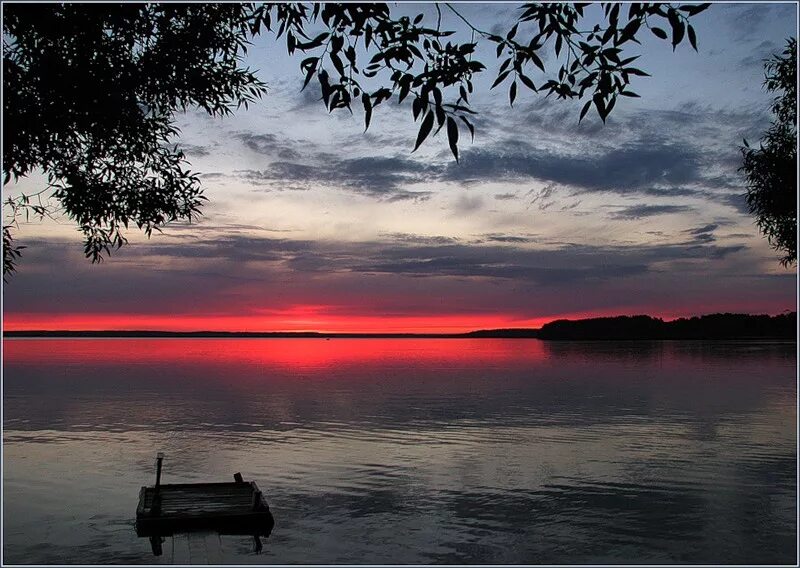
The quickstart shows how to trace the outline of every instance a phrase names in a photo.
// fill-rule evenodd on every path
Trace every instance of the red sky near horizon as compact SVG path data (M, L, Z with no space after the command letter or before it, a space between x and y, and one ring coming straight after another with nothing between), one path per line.
M175 316L156 316L152 315L103 313L93 314L31 314L17 313L7 314L4 320L4 329L11 331L54 329L82 331L91 330L148 330L171 331L300 331L367 333L410 333L415 332L446 333L470 331L480 329L518 327L537 328L554 318L519 319L507 314L486 315L460 314L429 316L404 316L386 317L359 315L340 315L318 314L299 309L293 314L266 316L208 316L187 314Z
M691 315L701 315L706 312L691 314L666 314L655 311L613 312L592 311L537 318L522 318L509 314L452 314L424 316L418 315L384 317L364 315L328 315L318 306L286 310L283 314L266 316L249 315L235 316L220 316L196 314L156 315L128 313L62 314L41 314L9 313L4 316L3 327L7 331L56 330L87 331L115 330L193 331L294 332L309 331L335 333L457 333L485 329L514 328L537 328L556 319L577 319L608 316L645 314L668 320Z

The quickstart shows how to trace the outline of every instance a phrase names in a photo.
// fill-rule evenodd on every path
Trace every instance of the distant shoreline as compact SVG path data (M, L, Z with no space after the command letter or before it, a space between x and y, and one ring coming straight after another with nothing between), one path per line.
M85 331L53 330L10 331L2 333L4 338L44 338L48 337L59 338L181 338L321 338L330 339L335 338L356 339L360 338L415 339L438 338L442 339L475 338L538 338L539 329L520 329L518 330L483 330L461 333L353 333L299 332L240 332L206 331L182 332L142 330L123 330Z
M369 338L402 339L465 339L484 338L488 339L511 338L553 340L695 340L770 339L796 340L797 335L796 311L775 316L740 314L711 314L667 321L646 315L605 317L576 320L554 320L537 329L521 328L487 329L461 333L338 333L316 332L241 332L205 331L105 330L87 331L57 330L3 331L3 338L284 338L365 339Z

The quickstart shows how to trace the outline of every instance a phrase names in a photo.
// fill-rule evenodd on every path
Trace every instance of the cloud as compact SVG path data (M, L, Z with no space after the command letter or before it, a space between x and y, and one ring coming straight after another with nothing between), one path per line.
M712 223L702 226L684 231L684 233L688 234L693 238L694 242L701 243L710 243L716 241L716 236L712 233L719 227L719 223Z
M453 204L453 208L454 212L461 215L473 213L483 208L484 200L482 196L478 195L470 195L460 194Z
M683 213L693 211L693 208L685 205L636 205L627 207L619 211L612 213L610 217L616 219L636 219L661 215L670 214Z
M290 161L275 161L262 170L240 170L236 172L241 178L254 184L267 185L272 189L309 189L313 186L323 185L335 187L387 201L410 200L424 200L430 197L432 192L427 190L411 190L406 187L430 180L429 173L435 171L435 166L428 166L416 161L400 157L365 157L338 159L330 155L319 154L313 163L305 163Z
M754 67L762 68L766 60L770 59L772 55L781 53L783 51L783 47L779 44L775 42L765 40L752 48L751 53L743 58L739 62L739 66L743 68Z
M454 243L459 241L459 239L454 237L422 235L409 233L395 232L384 232L379 235L390 241L407 243L431 245L437 245Z
M761 28L772 15L777 14L777 10L786 9L782 6L773 6L768 2L758 2L754 3L749 3L737 4L726 6L727 23L737 35L736 40L741 41L750 40L762 34ZM795 13L790 16L795 18Z
M511 140L485 148L464 151L462 164L449 164L442 176L443 180L464 182L491 181L518 181L537 180L551 182L590 192L615 191L622 193L633 193L646 191L654 186L677 186L698 180L699 163L696 151L689 147L672 144L647 143L627 144L617 149L590 154L571 154L559 152L550 147L536 147L518 140Z
M717 199L724 204L733 208L742 215L750 215L749 205L747 203L745 193L737 193L735 194L730 194L717 196Z
M211 154L210 146L206 146L183 143L181 143L180 147L188 156L193 157L203 157L207 156Z
M525 194L531 197L528 207L536 206L540 211L544 211L557 202L551 198L556 187L556 184L550 184L540 189L532 189Z
M285 160L296 159L300 157L300 153L295 148L296 142L282 138L270 133L264 134L256 134L249 132L239 132L233 136L242 142L245 147L258 154L277 157Z
M480 242L488 241L489 242L512 243L517 244L535 242L537 238L530 236L512 235L497 233L486 233L481 236Z
M499 194L495 194L494 197L497 200L511 200L516 199L518 198L517 194L513 193L501 193Z

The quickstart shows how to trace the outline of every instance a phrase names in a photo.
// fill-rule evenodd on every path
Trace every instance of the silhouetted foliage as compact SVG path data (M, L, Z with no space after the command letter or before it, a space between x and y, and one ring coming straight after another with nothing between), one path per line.
M563 340L601 340L724 339L773 338L792 339L796 337L797 327L796 311L775 316L738 314L725 313L683 318L668 322L646 315L608 317L579 320L557 320L544 325L539 332L540 339Z
M4 62L3 155L4 183L37 170L46 173L52 197L85 234L85 254L94 261L126 242L121 230L133 224L148 234L174 219L193 219L203 199L198 178L188 168L183 153L169 142L177 133L174 123L175 112L197 105L213 116L231 113L231 107L249 103L262 93L265 85L240 63L247 37L247 21L252 9L236 4L15 4L4 7ZM10 244L4 247L4 274L8 274L18 253ZM29 204L25 197L10 203L14 211Z
M174 113L196 105L212 115L230 114L232 108L255 101L266 86L241 62L252 37L268 32L285 39L287 52L307 54L300 64L306 86L315 79L328 111L362 105L367 129L376 107L387 101L411 99L411 116L420 124L414 151L434 132L444 129L455 160L462 126L474 137L471 102L474 76L487 68L473 57L479 40L494 43L498 65L493 88L506 83L511 106L521 86L546 95L584 101L579 120L593 107L604 122L619 98L639 96L629 88L633 77L648 75L633 65L638 56L626 53L645 29L675 47L686 39L696 51L697 37L689 19L707 8L710 4L601 3L602 23L580 30L587 4L523 4L516 23L502 36L477 29L449 4L436 4L437 22L424 22L424 15L393 17L388 4L278 4L9 4L4 7L4 183L39 169L46 174L55 201L86 235L85 254L95 261L126 242L120 230L132 223L149 234L173 219L191 219L198 214L203 197L198 179L188 168L182 151L171 143L176 133ZM456 31L443 28L443 11L466 28L471 40L460 43L448 40ZM4 274L11 272L19 250L12 247L10 233L4 232ZM546 74L545 53L553 52L551 74Z
M7 282L7 278L16 271L15 260L21 256L20 248L25 248L14 243L11 233L11 228L8 226L3 226L3 233L3 278L4 282Z
M771 108L774 118L768 130L763 134L758 148L751 148L745 139L742 150L743 164L740 170L744 172L747 184L747 201L750 212L756 216L756 222L760 230L768 239L773 248L782 254L780 261L784 266L797 262L797 252L797 77L796 38L790 38L782 55L775 55L765 63L765 87L767 91L777 93Z

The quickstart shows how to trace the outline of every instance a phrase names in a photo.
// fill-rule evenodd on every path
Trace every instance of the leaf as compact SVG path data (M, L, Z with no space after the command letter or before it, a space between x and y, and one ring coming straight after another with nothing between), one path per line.
M517 22L508 33L506 37L508 41L512 40L515 36L517 32L519 24Z
M530 89L535 92L539 92L532 80L525 75L521 73L520 72L519 77L519 78L524 85Z
M685 26L682 20L678 20L676 15L674 19L670 19L670 23L672 27L672 41L673 51L682 40L684 36L685 32Z
M437 105L434 108L435 110L437 122L439 126L439 130L445 124L446 114L444 110L441 106ZM438 128L437 131L438 133Z
M509 75L510 71L507 71L500 73L490 88L491 89L495 88L498 85Z
M640 26L641 22L639 19L634 19L628 23L622 31L620 35L616 44L617 45L624 43L629 40L634 38Z
M364 108L365 114L365 133L369 127L372 114L372 104L370 96L366 92L362 96L362 103Z
M517 94L517 85L516 81L517 80L513 81L510 88L509 93L510 106L514 107L513 106L513 104Z
M419 97L415 97L412 103L412 109L413 113L414 121L416 121L423 109L424 105L422 101Z
M581 111L579 119L579 122L581 122L583 118L584 118L591 106L592 101L590 100L586 102Z
M316 65L308 65L308 67L306 75L303 86L301 91L305 89L309 83L316 71ZM318 58L308 58L315 60Z
M593 97L593 101L595 105L599 115L604 122L607 115L606 107L605 106L605 102L602 94L596 93Z
M345 76L345 71L342 63L340 59L336 53L331 53L330 58L335 68L340 75L341 76Z
M698 51L696 40L696 36L695 31L692 25L688 25L687 30L689 42L696 52Z
M447 118L447 130L448 142L451 150L457 162L459 161L458 149L457 144L459 137L459 133L458 129L457 124L453 118L449 116Z
M541 59L535 53L531 53L530 55L531 59L532 62L543 71L545 71L545 68L543 63Z
M398 104L402 103L402 102L410 92L410 83L406 82L402 84L399 92L398 100Z
M412 151L412 153L417 150L431 132L434 122L434 111L429 110L425 116L423 120L419 131L414 148Z
M659 38L662 39L667 39L667 33L662 29L658 27L651 27L651 32Z

